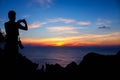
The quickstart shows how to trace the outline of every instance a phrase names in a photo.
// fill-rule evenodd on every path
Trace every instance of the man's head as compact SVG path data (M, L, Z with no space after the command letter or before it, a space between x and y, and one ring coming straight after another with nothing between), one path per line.
M11 9L8 13L8 17L10 20L11 21L15 21L16 17L16 12L12 10Z

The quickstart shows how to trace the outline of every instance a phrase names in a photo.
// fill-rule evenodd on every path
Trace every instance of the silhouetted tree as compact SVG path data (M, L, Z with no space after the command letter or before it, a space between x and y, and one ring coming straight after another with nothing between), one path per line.
M0 28L0 43L1 43L5 42L5 38L4 34L1 30Z

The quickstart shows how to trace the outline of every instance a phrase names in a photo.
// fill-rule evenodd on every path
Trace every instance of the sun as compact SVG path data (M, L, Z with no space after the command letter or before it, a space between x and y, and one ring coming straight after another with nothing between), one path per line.
M58 42L57 41L56 46L63 46L64 42Z

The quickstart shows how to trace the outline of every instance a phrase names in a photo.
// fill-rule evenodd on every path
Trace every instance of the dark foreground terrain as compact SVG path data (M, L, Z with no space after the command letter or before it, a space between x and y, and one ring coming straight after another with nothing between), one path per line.
M32 62L25 57L20 54L16 54L16 56L12 56L4 54L4 52L1 48L0 50L0 80L83 80L87 79L91 80L95 79L94 80L102 79L103 80L107 79L106 80L110 79L115 80L120 80L120 51L114 55L101 55L97 53L92 52L87 54L80 63L81 64L77 64L74 62L72 62L69 64L64 68L62 67L58 64L53 65L51 64L46 64L45 69L44 66L40 69L37 69L38 65L38 64Z

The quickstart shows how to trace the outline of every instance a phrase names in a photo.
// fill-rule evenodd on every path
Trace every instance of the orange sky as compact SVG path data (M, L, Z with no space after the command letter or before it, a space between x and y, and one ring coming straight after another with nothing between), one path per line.
M112 32L114 33L104 34L88 34L77 36L60 37L45 38L36 39L28 38L30 39L26 38L23 38L22 41L24 44L38 45L43 46L94 46L99 45L97 46L112 45L120 45L120 32Z

